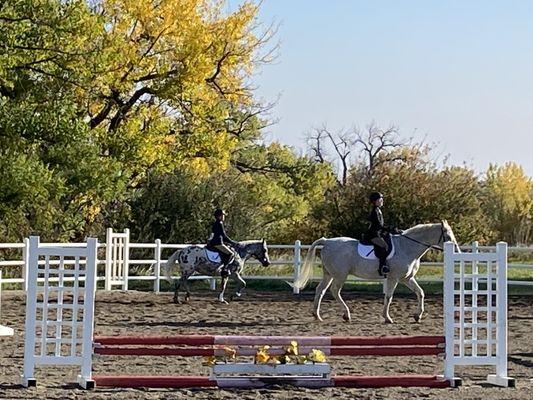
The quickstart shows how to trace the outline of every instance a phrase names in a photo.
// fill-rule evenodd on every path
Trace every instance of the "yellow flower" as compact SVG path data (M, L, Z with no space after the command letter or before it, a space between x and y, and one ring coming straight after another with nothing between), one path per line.
M259 348L256 353L254 359L255 363L265 363L269 361L270 356L268 353L268 349L271 347L267 345L260 347Z
M312 349L308 356L307 355L308 360L315 362L325 362L326 360L325 354L320 350L314 349Z
M307 361L307 357L305 356L297 356L296 359L296 363L299 364L305 364Z
M298 345L296 341L291 341L289 347L288 345L285 349L287 355L298 355Z
M230 359L235 360L237 351L234 348L230 347L224 347L225 356Z
M207 366L211 366L215 364L216 362L216 357L212 356L207 356L209 357L204 357L204 362L203 360L202 365Z

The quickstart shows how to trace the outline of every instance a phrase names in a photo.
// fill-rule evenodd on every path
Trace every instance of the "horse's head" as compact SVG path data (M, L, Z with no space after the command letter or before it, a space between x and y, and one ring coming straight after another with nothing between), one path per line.
M257 243L254 247L251 253L251 255L255 258L265 267L269 266L270 264L267 245L265 239L263 239Z
M458 244L452 229L451 227L446 220L442 220L441 223L442 229L441 242L438 244L443 246L445 242L449 241L453 243L456 248L458 252L460 252L460 248Z

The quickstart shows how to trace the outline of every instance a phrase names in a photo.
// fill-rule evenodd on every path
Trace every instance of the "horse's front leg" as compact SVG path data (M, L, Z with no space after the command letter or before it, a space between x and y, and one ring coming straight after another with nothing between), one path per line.
M241 273L235 272L234 277L234 279L237 284L237 289L235 295L237 297L241 297L242 295L242 290L246 287L246 283L240 274Z
M221 291L219 295L219 302L226 304L228 304L228 302L224 299L224 295L228 281L229 275L227 272L223 271L222 270L221 277Z
M398 280L395 278L390 278L390 276L387 280L387 285L386 292L384 298L384 303L383 316L386 324L387 323L393 323L393 321L389 314L389 310L393 295L398 283Z
M416 314L414 314L414 318L417 323L421 321L424 310L424 297L425 297L423 289L419 285L414 277L404 282L406 286L412 290L416 294L418 302L418 306Z

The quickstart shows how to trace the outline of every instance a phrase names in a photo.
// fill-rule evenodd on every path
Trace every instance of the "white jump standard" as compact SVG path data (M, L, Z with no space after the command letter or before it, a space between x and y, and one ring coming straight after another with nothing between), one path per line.
M95 386L91 378L92 372L92 341L94 322L94 294L96 286L96 265L98 241L93 238L88 239L87 244L80 244L80 247L66 247L41 245L38 237L30 237L27 299L26 306L24 365L22 380L24 386L36 386L34 371L36 365L73 365L82 367L77 382L84 388L91 388ZM74 261L74 265L66 264L66 260ZM58 265L52 265L51 261L59 261ZM66 282L66 277L73 278L70 282ZM38 278L44 278L44 282L38 282ZM48 319L53 315L56 319Z

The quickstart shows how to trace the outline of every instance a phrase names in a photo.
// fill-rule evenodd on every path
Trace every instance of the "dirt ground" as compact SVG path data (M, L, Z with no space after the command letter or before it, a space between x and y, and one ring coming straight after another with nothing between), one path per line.
M383 325L381 315L382 299L378 296L349 293L344 296L352 312L353 321L349 324L342 322L339 307L328 297L323 304L324 323L316 324L310 314L312 293L306 293L298 297L282 292L267 293L248 291L244 299L223 306L215 302L215 292L195 292L191 304L175 305L171 303L171 293L126 292L97 292L95 334L175 334L179 333L293 335L437 335L443 334L442 302L440 296L426 298L426 316L421 324L415 324L410 316L416 308L416 300L409 296L394 297L391 310L395 325ZM23 361L25 297L21 291L3 291L2 320L17 331L14 337L0 338L0 399L258 399L410 399L414 398L435 399L532 399L533 388L533 297L510 297L509 302L509 375L517 379L517 387L513 389L491 387L483 383L486 375L493 372L490 367L458 367L457 374L463 378L463 386L457 389L396 388L376 389L358 389L336 388L310 389L277 386L266 389L246 390L192 389L120 389L98 388L92 391L81 390L73 383L78 372L76 367L39 367L36 373L38 388L23 389L19 384ZM94 374L185 375L199 375L209 373L201 358L159 357L106 357L95 359ZM412 373L423 374L442 374L443 361L435 357L360 357L356 358L329 358L335 374L379 375Z

